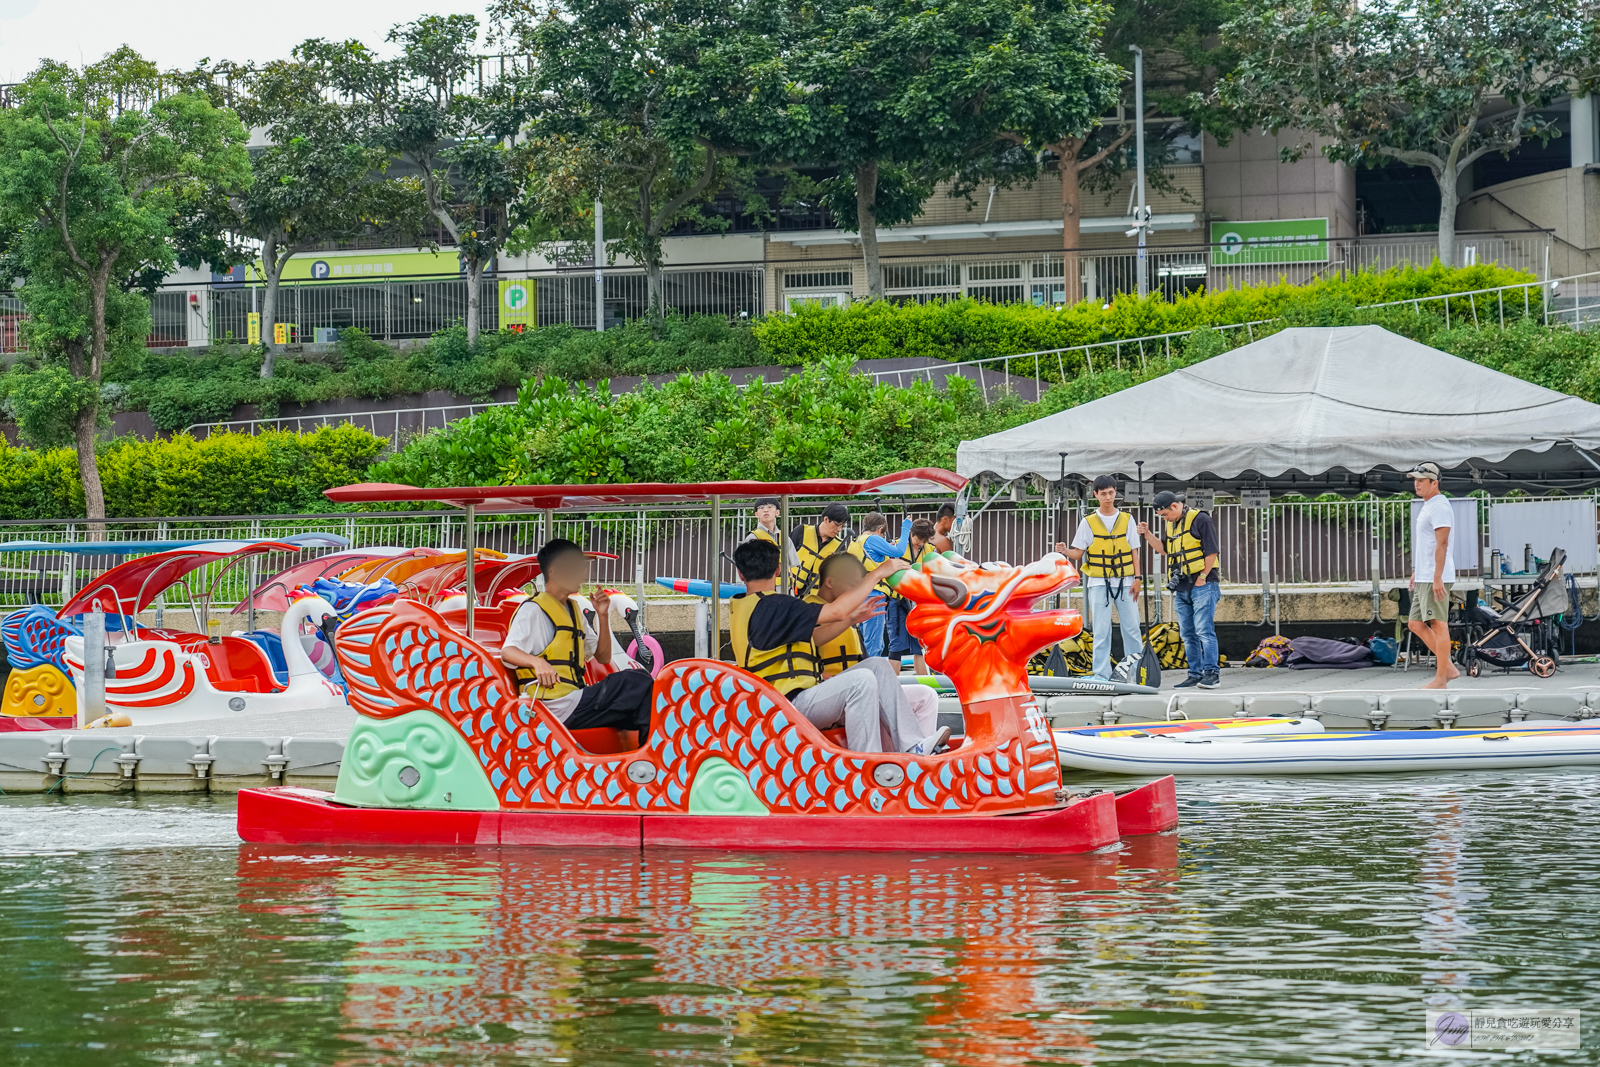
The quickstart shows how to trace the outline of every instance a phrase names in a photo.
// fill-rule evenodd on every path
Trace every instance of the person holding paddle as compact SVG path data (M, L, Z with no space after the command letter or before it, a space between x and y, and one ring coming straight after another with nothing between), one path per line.
M1056 551L1078 564L1085 579L1085 596L1092 609L1093 676L1100 680L1113 680L1111 648L1112 610L1114 606L1120 623L1125 658L1136 659L1143 653L1137 604L1140 591L1141 575L1135 525L1130 514L1116 508L1117 482L1113 476L1101 475L1093 482L1093 492L1100 506L1081 520L1070 547L1058 541Z

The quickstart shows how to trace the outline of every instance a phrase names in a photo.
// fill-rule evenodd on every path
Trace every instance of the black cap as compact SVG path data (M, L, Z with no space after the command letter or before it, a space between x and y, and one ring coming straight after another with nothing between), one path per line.
M754 508L758 509L764 506L782 507L777 497L768 496L755 499Z
M1156 494L1153 501L1154 507L1158 510L1163 510L1180 501L1176 494L1170 491L1161 491Z

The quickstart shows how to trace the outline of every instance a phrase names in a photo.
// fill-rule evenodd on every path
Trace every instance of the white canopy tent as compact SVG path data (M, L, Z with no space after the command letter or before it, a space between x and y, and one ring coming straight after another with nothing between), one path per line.
M1085 479L1108 473L1134 478L1138 460L1156 487L1266 488L1302 492L1405 488L1402 474L1418 461L1438 462L1453 490L1580 489L1600 484L1600 405L1522 381L1372 326L1289 329L1146 383L1019 427L961 444L956 469L965 477L1009 481L1032 475L1051 483L1064 474Z

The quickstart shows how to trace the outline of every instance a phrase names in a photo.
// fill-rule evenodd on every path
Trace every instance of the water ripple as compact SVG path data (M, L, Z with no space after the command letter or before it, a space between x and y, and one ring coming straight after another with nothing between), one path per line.
M1595 954L1600 863L1592 844L1600 803L1593 774L1558 772L1183 782L1181 833L1131 840L1112 853L1070 857L940 857L935 832L913 823L928 852L850 856L519 850L397 851L240 847L224 799L8 798L0 802L0 1005L0 1063L466 1065L514 1063L907 1065L1435 1063L1422 1047L1422 1012L1435 1007L1561 1006L1600 1011ZM1523 1062L1596 1062L1592 1049L1539 1055Z

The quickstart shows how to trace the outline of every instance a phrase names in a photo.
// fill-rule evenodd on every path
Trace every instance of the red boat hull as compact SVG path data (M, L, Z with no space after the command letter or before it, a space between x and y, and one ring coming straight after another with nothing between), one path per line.
M358 808L331 803L329 793L290 787L240 791L237 828L244 841L258 844L433 846L536 846L768 850L1069 853L1090 852L1119 841L1117 804L1111 793L1100 793L1045 812L1013 815L920 817L901 816L833 818L807 815L754 817L669 814L504 811L486 812Z
M1169 775L1116 797L1115 803L1119 833L1124 837L1158 833L1175 828L1179 823L1174 776Z

